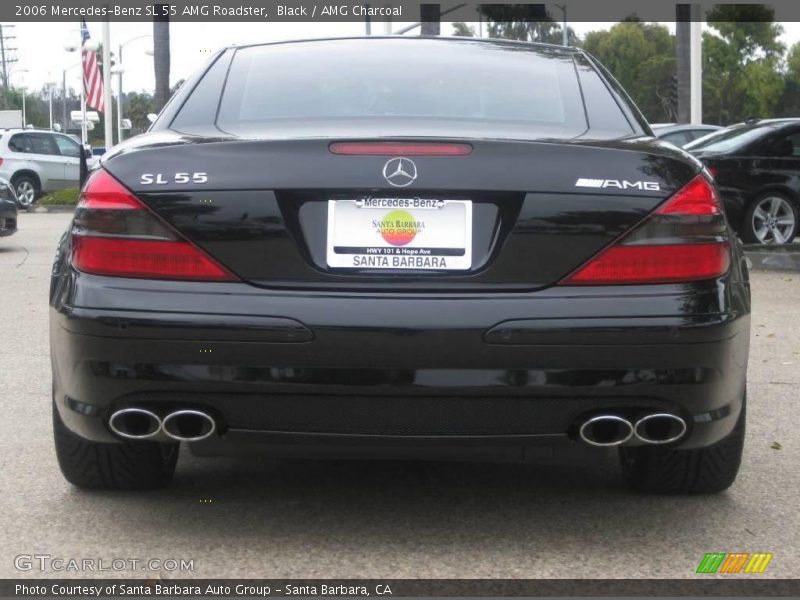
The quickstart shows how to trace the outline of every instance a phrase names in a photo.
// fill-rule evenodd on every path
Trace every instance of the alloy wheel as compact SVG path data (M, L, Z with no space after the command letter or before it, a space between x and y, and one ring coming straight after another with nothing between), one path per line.
M23 180L16 186L16 191L18 202L21 206L28 207L33 203L35 196L35 189L32 183L27 180Z
M761 244L778 245L788 243L795 229L796 219L794 210L787 200L778 196L769 196L759 201L752 214L752 228L755 236Z

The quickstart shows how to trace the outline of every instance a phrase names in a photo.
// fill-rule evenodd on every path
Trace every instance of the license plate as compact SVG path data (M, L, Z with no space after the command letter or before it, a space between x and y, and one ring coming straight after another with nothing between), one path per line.
M457 271L470 269L472 241L472 202L463 200L441 200L417 198L369 198L357 200L328 200L327 263L330 267L347 269L422 270Z

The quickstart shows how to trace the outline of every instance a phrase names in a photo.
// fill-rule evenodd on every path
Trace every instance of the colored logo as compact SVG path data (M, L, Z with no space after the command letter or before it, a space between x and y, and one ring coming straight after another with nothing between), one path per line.
M423 226L422 222L416 221L412 214L404 210L394 210L383 217L379 224L379 231L385 241L394 246L404 246L411 242L416 236L418 232Z
M766 569L773 557L773 553L706 553L695 572L705 574L735 574L739 573L758 574L763 573Z

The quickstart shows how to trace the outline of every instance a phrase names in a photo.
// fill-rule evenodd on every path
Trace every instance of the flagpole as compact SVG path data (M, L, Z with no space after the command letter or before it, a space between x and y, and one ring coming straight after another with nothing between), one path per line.
M82 63L81 68L82 73L81 80L80 92L81 114L82 114L81 121L81 135L82 145L85 147L87 140L86 106L85 81L85 76Z
M103 35L103 71L104 107L103 106L104 118L105 148L107 152L113 145L113 129L112 106L111 75L110 38L110 21L107 17L103 22L102 37Z

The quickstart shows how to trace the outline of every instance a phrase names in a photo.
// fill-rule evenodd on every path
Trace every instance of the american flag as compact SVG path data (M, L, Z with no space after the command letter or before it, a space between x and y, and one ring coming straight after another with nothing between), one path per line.
M81 47L84 91L87 106L101 112L104 110L104 94L102 77L97 60L96 52L89 50L85 47L86 42L90 37L88 27L84 18L81 23L82 49Z

